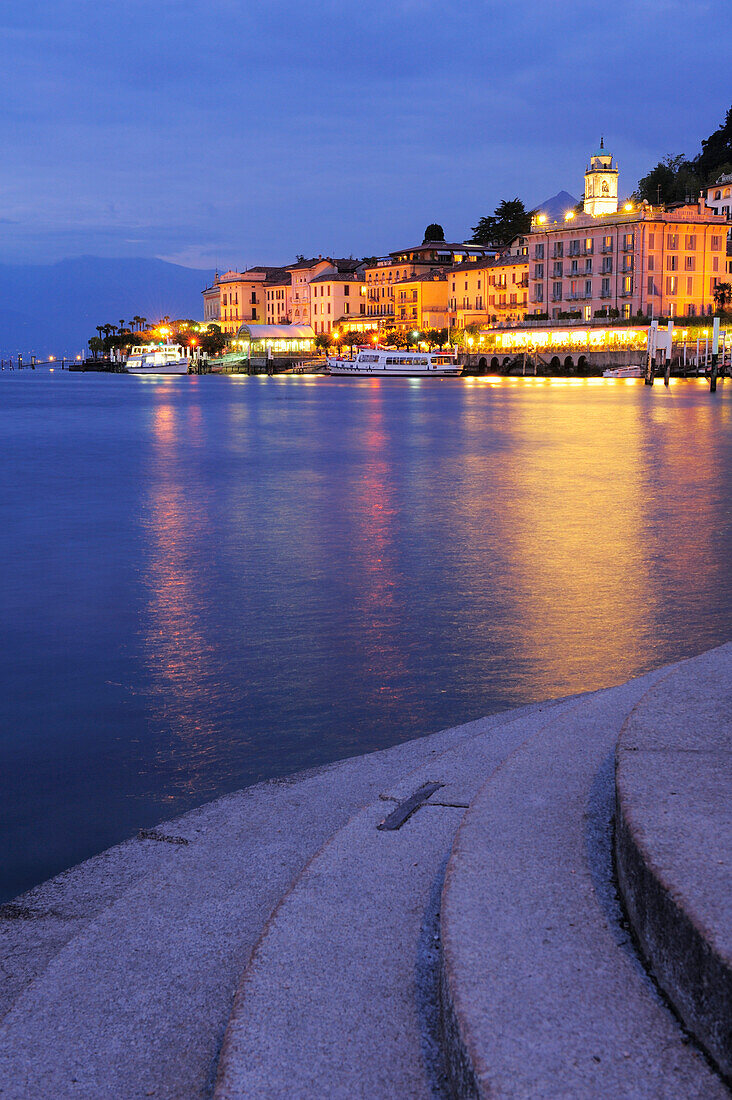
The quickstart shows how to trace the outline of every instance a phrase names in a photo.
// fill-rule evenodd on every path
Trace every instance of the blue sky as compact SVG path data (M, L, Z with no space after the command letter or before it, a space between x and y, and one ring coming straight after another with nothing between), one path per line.
M460 239L503 198L519 195L529 206L562 189L580 194L585 160L602 133L621 166L620 187L626 193L664 153L697 153L700 141L721 123L727 108L725 4L700 0L617 0L613 3L465 0L453 5L425 0L270 0L262 4L220 0L27 0L0 11L3 170L0 176L0 262L47 262L71 256L156 256L199 268L288 262L296 253L358 255L384 252L419 240L427 222L440 221L450 239Z

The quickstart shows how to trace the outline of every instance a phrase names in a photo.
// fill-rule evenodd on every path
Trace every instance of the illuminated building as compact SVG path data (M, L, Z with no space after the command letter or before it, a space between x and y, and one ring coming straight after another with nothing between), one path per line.
M366 267L365 274L367 293L367 315L387 324L396 321L394 289L396 283L414 276L438 270L444 271L456 264L473 263L487 256L495 256L496 249L470 244L450 244L443 241L424 241L419 245L393 252Z
M316 335L330 333L334 326L365 315L366 309L365 284L363 275L359 273L326 272L313 278L310 283L310 301L311 323Z
M321 256L316 259L303 259L285 269L291 274L291 303L292 323L312 324L310 283L320 276L328 273L343 274L353 274L362 269L361 261L350 258L325 258Z
M448 327L448 274L442 271L433 271L425 273L412 275L393 283L395 310L394 320L396 328L405 331L413 330L440 329Z
M219 323L221 314L221 295L218 281L219 277L217 272L212 286L205 288L203 292L204 306L204 323Z
M214 283L203 291L204 305L204 320L208 322L215 321L224 333L236 333L241 325L246 322L262 323L265 319L265 283L267 279L284 275L283 269L271 267L256 267L243 272L230 270L221 275L216 274ZM214 316L218 293L218 317Z
M604 140L601 139L600 148L592 155L589 166L585 173L585 186L583 204L584 213L594 217L616 213L618 208L618 168L611 155L604 148Z
M700 316L713 312L715 286L726 277L726 218L709 210L703 197L697 202L665 207L627 203L617 208L616 167L603 148L591 160L585 183L594 193L585 195L583 212L567 211L564 220L549 223L544 216L534 216L528 241L529 297L527 317L557 321L587 321L644 316ZM593 215L604 207L616 207Z
M449 272L449 301L450 321L453 326L463 329L469 325L504 324L524 320L528 307L528 256L522 253L524 246L520 245L518 254L482 260Z
M270 325L289 324L291 317L291 288L292 278L288 271L284 270L280 273L273 274L266 279L264 285L265 293L266 323Z
M707 188L706 202L708 207L716 213L726 217L727 221L732 221L732 173L727 173L720 176L715 183Z

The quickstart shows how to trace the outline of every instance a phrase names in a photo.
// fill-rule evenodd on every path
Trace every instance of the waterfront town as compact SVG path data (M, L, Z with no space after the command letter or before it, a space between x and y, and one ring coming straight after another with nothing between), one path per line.
M505 244L449 243L440 225L428 226L424 239L381 256L364 259L302 256L286 267L257 266L220 273L203 292L203 324L217 326L232 352L256 345L278 357L335 346L449 344L470 352L490 354L496 367L499 354L585 345L619 348L636 348L654 319L695 326L727 305L732 271L732 174L724 173L694 199L664 204L636 198L619 200L619 165L602 140L587 162L582 201L564 211L537 209L531 213L529 229Z

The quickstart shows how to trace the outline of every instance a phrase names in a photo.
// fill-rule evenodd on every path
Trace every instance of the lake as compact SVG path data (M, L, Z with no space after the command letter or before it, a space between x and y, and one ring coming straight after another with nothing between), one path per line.
M157 821L243 785L390 745L512 705L612 684L729 639L732 616L729 569L732 550L732 381L712 395L701 380L646 387L638 380L484 378L414 380L307 377L189 377L164 379L26 371L0 374L1 482L0 901Z

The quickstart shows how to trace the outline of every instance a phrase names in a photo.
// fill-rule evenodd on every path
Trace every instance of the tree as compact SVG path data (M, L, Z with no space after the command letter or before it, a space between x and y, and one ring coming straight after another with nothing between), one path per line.
M732 165L732 106L727 110L723 124L706 139L701 141L702 151L695 159L693 163L696 172L705 182L714 183L719 174Z
M103 340L99 337L91 337L88 342L88 345L92 353L94 359L97 359L98 355L103 349Z
M438 329L434 328L428 328L423 331L422 336L422 340L427 343L430 348L437 346L442 347L448 342L448 332L447 328Z
M443 227L438 223L432 223L426 227L424 234L424 241L440 241L445 242L445 235Z
M677 202L684 202L687 198L694 202L703 184L695 171L692 163L688 161L684 154L663 157L648 174L639 180L637 192L641 200L646 200L652 205L664 205Z
M315 347L324 352L330 345L331 341L330 335L324 333L318 334L315 339Z
M517 237L527 234L531 227L531 212L527 212L522 201L517 197L511 200L502 200L496 208L492 216L482 217L472 231L473 235L468 243L487 245L507 246Z
M732 283L726 282L718 283L714 290L714 297L717 308L720 312L724 311L727 305L732 302Z

